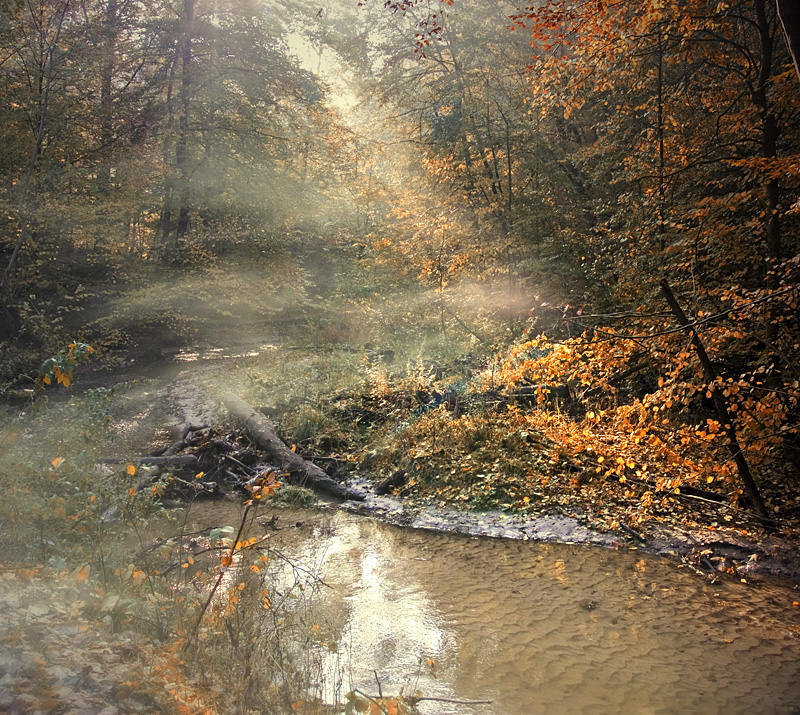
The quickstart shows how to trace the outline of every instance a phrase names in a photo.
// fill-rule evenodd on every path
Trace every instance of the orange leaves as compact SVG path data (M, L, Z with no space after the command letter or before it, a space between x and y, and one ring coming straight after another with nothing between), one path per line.
M345 708L345 713L366 713L369 715L409 715L410 712L406 703L406 698L402 697L369 697L364 695L359 692L350 692L345 696L347 701ZM414 702L411 698L407 702Z
M154 651L152 655L153 664L151 677L155 685L159 685L171 698L171 705L175 712L181 715L211 715L216 712L216 708L207 701L200 687L195 683L189 681L183 673L183 661L180 657L180 641Z
M249 483L244 486L251 493L253 500L259 500L265 497L273 496L280 485L276 478L277 472L271 468L266 470L260 475Z

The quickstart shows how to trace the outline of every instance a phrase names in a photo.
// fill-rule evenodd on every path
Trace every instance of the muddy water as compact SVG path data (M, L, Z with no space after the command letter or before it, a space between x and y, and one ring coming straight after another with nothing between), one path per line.
M668 562L625 551L476 538L401 529L339 511L302 530L283 549L317 568L329 587L319 589L314 607L316 619L336 646L326 657L326 676L330 682L345 681L341 693L353 688L377 694L376 674L385 695L421 691L425 696L466 700L493 700L492 704L470 705L432 701L420 703L421 713L463 715L482 713L494 715L660 713L800 713L800 610L792 604L800 595L787 587L756 588L738 582L713 584Z

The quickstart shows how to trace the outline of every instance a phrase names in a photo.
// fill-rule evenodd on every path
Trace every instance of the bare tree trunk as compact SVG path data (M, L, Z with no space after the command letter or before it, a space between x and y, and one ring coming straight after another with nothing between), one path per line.
M192 46L195 4L197 0L184 0L184 18L185 28L180 49L181 63L181 81L180 92L181 112L179 116L179 131L175 154L176 166L180 175L180 185L178 194L179 202L179 212L176 232L178 241L185 236L189 225L189 174L187 153L189 129L189 119L192 84Z
M778 15L781 22L789 51L793 61L799 80L800 78L800 3L796 0L776 0Z
M110 190L111 178L111 150L114 136L113 127L113 111L112 107L113 97L113 78L117 40L118 4L117 0L108 0L103 27L104 56L101 85L101 139L100 164L98 168L98 187L101 194L108 194Z
M700 361L714 402L717 413L728 440L728 448L734 460L746 494L751 503L754 513L767 525L773 524L757 485L750 470L749 465L738 442L733 418L729 411L724 397L716 384L716 373L696 330L692 329L692 343ZM683 326L689 326L690 322L683 311L673 293L666 279L660 282L661 290L669 306L679 323Z
M777 157L777 143L780 133L778 120L771 108L767 92L772 70L774 38L771 33L769 21L766 13L765 0L753 0L760 39L761 60L753 100L760 112L762 124L762 157L769 159ZM778 208L780 189L778 179L770 178L765 181L766 203L765 232L768 257L771 271L767 282L770 288L777 288L778 280L775 271L782 255L780 222Z

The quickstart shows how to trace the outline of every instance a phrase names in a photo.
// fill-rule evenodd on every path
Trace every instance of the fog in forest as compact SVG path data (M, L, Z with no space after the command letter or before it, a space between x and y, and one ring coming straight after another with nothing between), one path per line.
M0 600L10 613L0 632L0 712L669 712L670 681L645 695L643 662L654 653L681 659L686 711L713 712L700 667L708 664L727 703L760 702L795 711L797 586L800 582L800 21L786 0L673 0L659 3L500 0L0 0L0 523L5 527ZM546 660L526 636L539 622L529 603L560 603ZM696 606L714 626L714 643L680 624ZM486 638L510 670L506 683L481 656ZM448 591L449 563L471 563L476 573ZM736 669L760 657L770 688ZM561 673L554 685L528 663L549 663ZM485 624L451 594L485 605ZM619 672L615 652L640 655ZM576 688L582 694L574 710L563 709ZM409 609L393 619L395 594Z

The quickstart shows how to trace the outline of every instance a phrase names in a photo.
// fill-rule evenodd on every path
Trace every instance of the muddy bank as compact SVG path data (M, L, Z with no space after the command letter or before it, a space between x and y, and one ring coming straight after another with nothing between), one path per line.
M690 565L701 573L776 579L800 586L800 553L794 543L776 536L767 536L759 540L750 540L732 532L709 529L683 530L663 525L648 525L640 531L602 532L577 518L550 511L533 516L524 516L497 511L479 513L419 505L410 500L404 501L389 497L372 496L361 502L345 502L341 507L348 511L413 529L495 538L636 550L641 553L671 558ZM362 488L369 488L365 481L357 481Z

